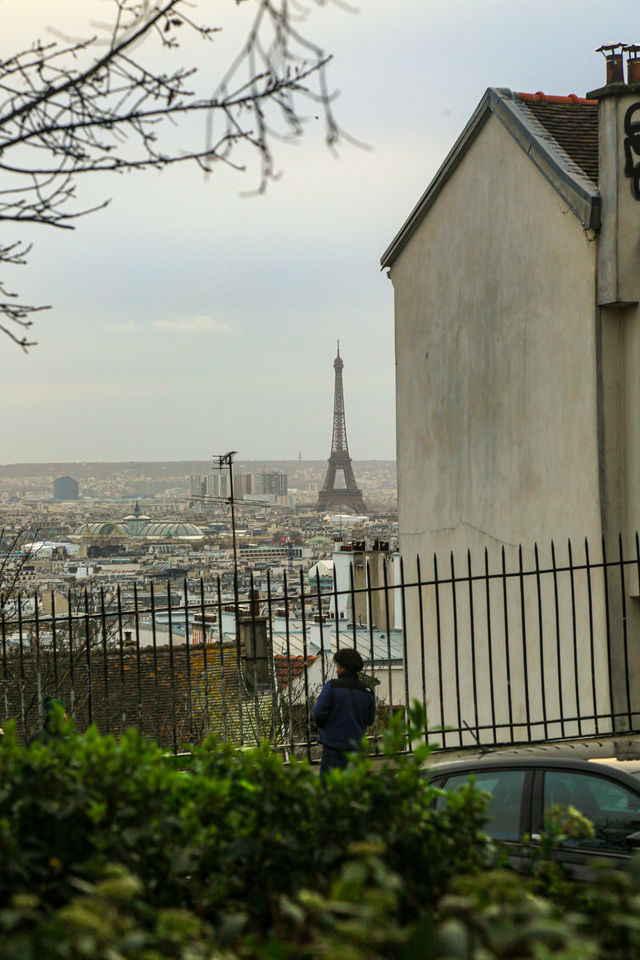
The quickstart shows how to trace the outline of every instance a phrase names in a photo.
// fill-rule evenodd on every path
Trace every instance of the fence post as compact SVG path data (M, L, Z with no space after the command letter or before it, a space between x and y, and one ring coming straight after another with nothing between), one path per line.
M559 708L561 727L561 735L564 736L565 732L565 718L563 688L562 657L562 651L559 608L559 595L557 569L556 554L554 542L551 541L552 572L553 576L556 644L557 673ZM575 662L575 658L577 653L574 635L574 643L573 647L574 657L574 667L575 675L577 678L577 668Z
M520 602L522 645L524 690L524 694L526 717L527 739L531 742L531 717L530 708L529 685L527 639L526 608L522 546L521 543L518 548L518 569L520 592Z
M73 635L72 593L70 586L67 593L68 613L69 653L69 667L70 689L70 716L75 718L75 687L74 664Z
M172 738L174 755L178 753L177 728L176 703L175 672L173 638L172 603L170 581L167 579L167 603L169 638L169 653L170 675L171 700L172 714Z
M85 637L85 649L87 665L87 696L88 718L90 726L93 722L92 684L91 638L89 608L89 604L87 587L85 585L84 590L84 615Z
M475 615L473 593L473 582L471 553L470 549L467 550L468 572L469 608L470 630L471 662L474 716L475 726L475 739L478 744L480 735L479 726L478 695L477 684L477 664L475 634Z
M54 677L54 695L57 699L59 695L58 670L57 653L57 631L55 605L55 593L53 589L51 591L51 620L52 642Z
M124 641L122 617L121 594L120 586L118 583L117 590L117 604L118 638L119 660L121 687L121 716L122 732L124 733L127 721L126 700L126 689L124 655Z
M492 731L494 744L497 743L497 734L495 704L494 671L493 650L492 622L491 613L491 601L490 578L488 549L485 545L484 554L485 580L485 596L487 619L487 640L489 675L490 705Z
M513 741L514 735L512 687L510 646L509 624L508 617L508 597L506 563L506 557L504 545L501 550L501 572L505 643L505 664L507 684L509 729L510 740Z
M186 665L187 687L187 701L188 723L190 742L193 742L194 737L193 718L192 688L191 667L191 659L189 617L188 582L186 576L184 579L184 605L185 627L185 651ZM203 624L203 634L204 632L204 622Z
M134 615L135 637L136 654L137 676L137 725L139 734L143 733L142 686L141 663L141 651L139 621L139 608L137 582L134 582L133 586L134 596Z
M101 586L100 591L101 612L102 634L103 662L103 677L105 697L105 709L106 733L110 734L110 707L109 684L107 646L107 637L106 616L104 596L104 590Z
M404 564L402 555L399 559L400 575L400 586L402 626L403 662L405 705L404 716L405 724L408 724L410 703L409 682L408 646L405 589ZM423 693L423 703L426 713L426 693ZM412 742L410 738L408 745L409 752L412 752ZM428 742L428 734L425 725L425 732L426 742Z
M440 596L440 584L439 577L437 556L434 552L434 589L436 609L436 633L438 668L438 682L440 717L440 725L442 737L442 747L445 748L447 733L446 728L444 698L443 664L442 659L442 630ZM419 556L417 558L417 569L419 600L420 634L422 660L423 700L426 706L425 671L424 628L424 622L421 569ZM425 729L425 742L428 742L428 735Z
M535 542L534 547L535 569L537 597L538 623L538 639L540 674L540 684L544 739L548 738L545 673L544 656L544 635L540 570L538 546Z

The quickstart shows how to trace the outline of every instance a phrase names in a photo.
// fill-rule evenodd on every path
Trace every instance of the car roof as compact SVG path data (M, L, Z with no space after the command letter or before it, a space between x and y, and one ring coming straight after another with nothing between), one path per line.
M640 760L630 761L620 761L615 758L593 758L585 759L554 756L543 752L537 755L514 753L510 756L492 755L467 759L458 759L447 762L434 764L426 767L426 776L430 780L455 774L478 773L487 770L510 769L563 769L602 774L640 791Z
M640 760L624 760L613 757L609 758L591 758L587 761L590 763L603 764L630 774L640 778Z

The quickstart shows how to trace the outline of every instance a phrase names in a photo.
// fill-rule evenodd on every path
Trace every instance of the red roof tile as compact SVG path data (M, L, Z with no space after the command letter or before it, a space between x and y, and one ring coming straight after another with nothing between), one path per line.
M277 654L273 656L276 681L278 689L282 689L290 682L304 673L305 665L305 658L302 656L294 656L288 657L282 654ZM308 670L318 657L313 656L308 656L306 661Z
M595 104L599 102L595 99L581 98L574 94L570 94L566 96L547 95L540 91L534 94L522 93L517 94L521 100L527 101L538 102L543 101L553 103L572 103Z

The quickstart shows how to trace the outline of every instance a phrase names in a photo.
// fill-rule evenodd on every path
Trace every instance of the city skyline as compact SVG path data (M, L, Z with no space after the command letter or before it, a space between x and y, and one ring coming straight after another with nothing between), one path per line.
M79 223L75 232L7 229L5 239L22 238L35 244L27 266L5 272L7 285L32 302L53 305L35 319L36 347L26 356L3 337L3 462L190 460L233 448L253 460L327 459L331 450L334 342L340 338L350 453L354 460L395 458L393 292L378 260L429 183L488 86L580 96L601 83L605 66L594 48L612 39L635 42L636 8L626 0L604 10L601 4L540 0L533 19L525 7L501 0L417 3L401 0L391 9L380 0L371 0L355 15L337 4L313 10L306 31L333 55L329 86L341 92L334 106L341 126L367 149L345 142L334 159L310 116L307 138L296 147L276 146L276 161L283 174L262 197L240 196L255 186L255 170L243 176L219 169L209 180L186 168L81 182L78 192L83 205L113 198L109 207ZM7 0L7 52L46 34L51 6L35 0L25 9ZM77 16L77 3L56 4L56 26L80 35L91 16L93 0Z

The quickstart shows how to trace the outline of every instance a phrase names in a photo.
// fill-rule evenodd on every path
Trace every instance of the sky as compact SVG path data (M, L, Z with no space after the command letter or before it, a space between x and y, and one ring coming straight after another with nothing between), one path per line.
M333 154L324 143L322 124L310 114L302 142L274 144L279 177L261 196L247 196L259 182L257 166L242 174L220 169L207 179L195 167L86 178L78 185L78 200L88 205L110 198L110 206L78 222L75 232L4 224L2 243L19 238L34 243L27 266L5 270L2 279L28 302L52 305L35 317L34 346L27 354L0 336L1 379L0 463L204 459L233 448L242 460L326 459L330 452L336 343L340 341L349 450L354 460L395 458L395 387L393 290L378 261L439 167L489 85L519 91L582 95L604 83L604 59L593 51L604 42L640 42L638 0L539 0L535 5L513 0L365 0L358 6L307 1L306 34L333 56L328 74L337 120L350 137ZM3 0L2 60L38 37L51 38L51 28L78 36L91 32L93 6L106 23L110 8L103 0ZM181 57L197 56L201 78L214 84L229 62L243 34L242 10L231 1L196 5L211 23L220 13L227 25L225 40L210 45L205 58L184 46Z

